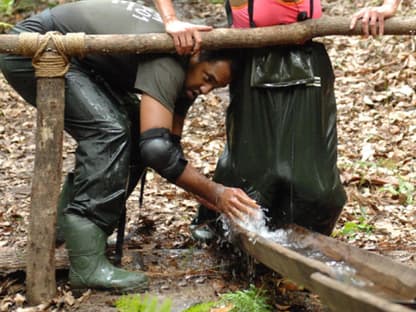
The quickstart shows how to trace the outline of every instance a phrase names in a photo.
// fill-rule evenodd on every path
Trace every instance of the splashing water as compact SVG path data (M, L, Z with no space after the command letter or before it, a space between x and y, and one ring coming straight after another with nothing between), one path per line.
M347 264L343 261L336 261L325 255L320 250L312 250L310 246L304 245L301 241L291 240L291 235L293 231L290 229L279 229L271 231L267 224L269 220L265 213L269 209L262 207L256 213L255 215L245 215L244 219L235 221L238 225L249 232L253 233L269 241L272 241L294 251L298 252L306 257L320 261L331 267L337 280L360 287L372 286L373 282L358 277L356 269ZM220 218L222 222L225 237L228 241L233 242L235 235L227 217L221 216ZM248 238L254 245L256 242L255 236Z
M239 226L250 232L254 233L263 238L275 242L284 246L290 247L290 243L288 238L291 230L279 229L271 231L267 225L267 221L270 219L264 214L269 210L267 208L261 207L261 209L258 209L254 215L245 215L243 219L235 221ZM229 221L225 216L221 216L221 219L223 226L224 233L226 238L231 241L234 236L232 228ZM255 244L255 239L251 237L251 241Z

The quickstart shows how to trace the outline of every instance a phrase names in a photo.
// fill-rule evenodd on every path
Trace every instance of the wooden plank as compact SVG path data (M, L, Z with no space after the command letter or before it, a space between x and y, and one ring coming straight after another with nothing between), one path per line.
M408 312L415 311L401 305L392 303L384 299L352 286L346 285L320 273L316 272L311 275L312 286L311 290L319 295L321 300L327 304L333 311L354 312L360 311L371 312Z

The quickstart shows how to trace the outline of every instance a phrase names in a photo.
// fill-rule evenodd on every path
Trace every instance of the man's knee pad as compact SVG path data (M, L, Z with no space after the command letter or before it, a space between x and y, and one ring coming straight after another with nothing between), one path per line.
M155 170L162 176L171 182L175 183L175 182L185 169L187 161L184 157L182 149L176 138L176 141L169 130L165 128L152 128L142 133L140 137L139 143L141 160L145 166L151 167Z

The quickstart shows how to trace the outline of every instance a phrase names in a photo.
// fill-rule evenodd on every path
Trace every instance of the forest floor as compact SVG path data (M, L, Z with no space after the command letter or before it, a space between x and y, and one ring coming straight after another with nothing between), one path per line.
M338 162L343 183L348 195L348 200L332 236L351 245L389 257L416 269L416 40L414 36L385 36L378 38L332 36L316 39L325 44L332 61L336 78L335 88L338 106ZM235 264L236 259L220 252L212 252L214 248L193 242L189 232L189 224L195 214L198 204L188 193L168 183L153 172L148 172L143 208L139 209L138 201L139 191L135 191L128 201L127 232L133 234L135 244L142 247L146 270L152 278L152 292L161 297L183 297L175 303L178 312L184 302L193 303L215 297L220 293L247 287L249 281L227 269ZM0 248L24 248L27 242L27 228L29 216L31 182L35 149L34 131L37 113L17 95L0 74ZM225 113L228 103L227 89L221 89L209 95L200 97L190 110L183 137L184 150L190 162L206 176L211 177L225 141ZM90 292L74 299L66 283L66 272L61 272L58 281L60 286L59 297L47 310L114 311L115 296L99 292ZM283 279L276 277L272 291L277 297L275 304L276 311L325 311L326 307L320 304L316 296L305 291L292 291L284 286ZM206 0L176 2L185 19L224 27L224 12L221 4L213 4ZM23 308L25 293L20 274L0 278L0 311L37 311ZM348 16L358 8L375 2L347 1L323 1L324 13L333 16ZM75 143L69 136L64 137L64 173L73 168ZM416 15L411 0L403 0L398 15ZM125 256L124 264L135 263L131 258Z

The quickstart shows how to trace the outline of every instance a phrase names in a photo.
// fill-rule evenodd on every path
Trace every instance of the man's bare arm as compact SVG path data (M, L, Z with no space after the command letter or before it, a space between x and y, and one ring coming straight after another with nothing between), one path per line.
M209 179L197 171L189 162L180 176L176 179L175 184L205 200L210 204L208 208L212 209L229 217L242 219L247 214L254 215L259 207L253 199L252 199L241 189L224 186ZM175 126L176 122L173 119L173 114L155 99L147 94L143 94L140 107L140 132L142 133L153 128L165 128L173 131L172 127L176 128L175 134L182 132Z

